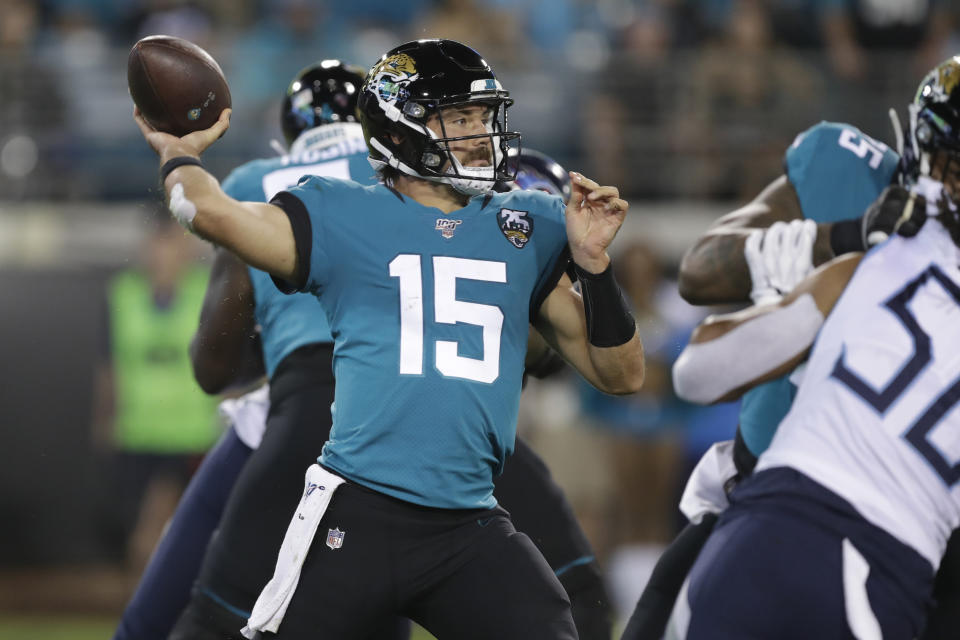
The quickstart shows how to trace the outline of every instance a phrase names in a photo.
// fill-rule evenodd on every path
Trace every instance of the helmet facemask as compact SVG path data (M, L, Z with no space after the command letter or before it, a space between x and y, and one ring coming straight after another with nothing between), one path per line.
M507 153L520 134L507 129L507 109L513 102L480 55L462 44L447 40L422 40L403 45L385 54L367 75L360 100L361 119L371 152L370 162L378 171L388 166L404 174L427 180L449 184L461 193L474 195L490 191L496 181L512 179L515 172L508 168ZM490 108L490 117L481 134L475 122L462 131L452 125L451 111L481 106ZM473 156L464 154L482 137L488 142L489 162L484 166L470 166Z
M506 110L510 100L503 100L492 104L481 101L468 101L450 104L435 111L441 134L427 127L431 140L422 156L422 162L427 171L426 178L448 183L458 191L470 195L484 193L492 189L495 182L505 179L514 179L515 173L507 164L507 156L510 149L509 142L520 137L517 133L505 133L507 124ZM463 107L486 106L490 109L489 117L484 123L485 133L459 136L450 136L444 115ZM477 148L486 150L484 159L490 164L479 166L469 166L472 156L465 157L466 165L458 158L454 148L459 142L485 138L489 141L489 145Z
M432 181L447 183L465 195L477 195L491 190L495 182L515 179L515 168L508 166L507 157L512 141L520 138L520 133L507 131L507 107L513 102L509 98L499 97L495 99L467 99L444 101L443 105L424 104L414 100L407 101L392 130L400 142L389 146L372 137L369 144L385 157L385 165L392 166L409 175ZM491 110L489 119L485 124L485 132L467 135L451 135L446 115L457 109L472 106L487 106ZM458 143L482 138L489 139L489 145L484 147L489 164L482 166L467 166L472 160L469 155L463 163L457 156ZM431 117L435 117L439 133L426 124ZM404 162L399 158L408 158L411 162Z

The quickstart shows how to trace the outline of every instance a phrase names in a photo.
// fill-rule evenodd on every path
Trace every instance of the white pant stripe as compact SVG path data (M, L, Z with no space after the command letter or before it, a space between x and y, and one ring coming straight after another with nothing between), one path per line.
M664 640L683 640L686 638L690 622L691 614L691 609L688 598L689 577L684 582L678 595L669 621L664 636Z
M847 620L850 628L856 640L882 640L881 628L871 608L866 588L866 583L870 570L869 564L866 560L848 539L844 538L842 542L843 576L844 598Z

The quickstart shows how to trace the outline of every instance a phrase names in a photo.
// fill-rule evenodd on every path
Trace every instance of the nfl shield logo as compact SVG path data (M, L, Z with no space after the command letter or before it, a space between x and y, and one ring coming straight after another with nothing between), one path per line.
M335 550L342 547L345 533L337 528L336 529L328 530L328 536L327 534L326 544L330 549Z
M458 225L462 224L462 220L456 220L439 218L436 221L435 229L440 231L442 236L447 239L452 238Z

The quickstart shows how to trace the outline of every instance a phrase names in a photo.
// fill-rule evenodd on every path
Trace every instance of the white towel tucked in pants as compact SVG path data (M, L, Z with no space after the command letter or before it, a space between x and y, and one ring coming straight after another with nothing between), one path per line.
M310 549L317 527L329 504L334 492L345 480L316 464L312 464L306 472L304 493L288 528L281 546L274 575L264 588L257 600L246 626L240 631L246 638L253 639L257 630L276 633L295 592L305 558Z

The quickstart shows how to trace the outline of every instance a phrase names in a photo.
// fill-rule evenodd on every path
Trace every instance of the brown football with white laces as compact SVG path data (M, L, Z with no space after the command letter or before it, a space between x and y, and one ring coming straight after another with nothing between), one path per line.
M171 36L157 35L141 39L131 49L128 59L128 86L130 94L146 121L154 128L181 137L191 132L208 128L217 121L222 110L231 106L230 91L220 66L206 51L192 42Z

